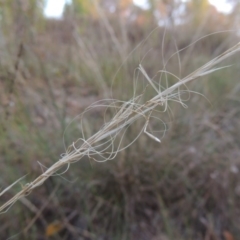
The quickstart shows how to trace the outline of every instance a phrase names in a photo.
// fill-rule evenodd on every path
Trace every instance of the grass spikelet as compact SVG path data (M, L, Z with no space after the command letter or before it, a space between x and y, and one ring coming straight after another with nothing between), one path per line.
M156 95L142 103L144 91L141 95L134 95L129 101L125 102L114 100L102 100L88 107L81 115L82 118L90 110L95 107L104 107L117 109L116 113L110 121L106 121L99 131L87 139L83 136L71 144L61 158L33 181L24 186L21 191L0 207L0 212L3 213L7 211L10 207L20 199L31 193L36 188L44 183L48 178L57 174L60 169L67 167L67 171L71 164L81 160L85 155L92 159L102 162L113 159L121 151L131 145L131 142L126 146L122 146L122 140L129 126L141 118L145 122L133 142L144 132L149 137L157 142L161 142L161 140L153 135L153 134L147 131L148 124L151 120L151 116L154 112L158 112L157 107L162 106L165 112L167 108L168 101L176 101L183 105L181 98L181 92L180 87L190 82L220 69L218 68L213 68L219 63L240 51L240 43L239 43L217 57L208 62L204 65L184 78L179 80L178 82L160 92L161 87L158 88L153 81L148 75L142 65L139 66L139 70L145 78L150 86L156 90ZM19 179L0 193L0 196L8 190L21 179ZM168 74L168 72L162 69L161 73Z

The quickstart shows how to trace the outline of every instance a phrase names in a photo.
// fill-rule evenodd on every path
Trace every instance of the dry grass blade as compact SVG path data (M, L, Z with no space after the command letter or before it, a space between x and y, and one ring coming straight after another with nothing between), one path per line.
M157 91L157 95L143 103L140 103L141 95L137 96L133 96L133 98L127 102L123 102L121 106L111 121L105 123L101 129L87 140L83 138L79 139L71 145L69 147L63 157L49 168L32 182L25 185L23 189L7 202L0 207L0 211L1 213L5 212L17 201L21 198L24 197L37 187L43 184L48 178L57 174L57 172L65 166L69 167L70 164L80 160L84 155L97 160L96 157L100 157L104 161L112 159L116 156L116 154L130 145L121 148L121 141L129 125L130 125L140 118L145 119L145 124L137 137L143 132L147 133L148 136L159 142L152 134L146 132L146 128L151 114L159 105L163 106L164 104L166 107L169 100L177 101L183 104L180 97L181 92L178 87L186 84L191 81L211 73L219 69L212 68L227 58L228 58L240 50L240 43L239 43L204 65L189 75L163 91ZM155 86L154 84L141 65L139 69L152 87ZM121 131L124 134L120 138L120 142L116 150L114 147L114 142ZM5 193L12 185L6 189L1 193ZM99 106L103 106L102 102L98 102ZM120 101L116 101L113 105L116 107L115 103L120 103ZM89 110L93 106L90 106L85 112ZM110 147L111 151L108 151Z

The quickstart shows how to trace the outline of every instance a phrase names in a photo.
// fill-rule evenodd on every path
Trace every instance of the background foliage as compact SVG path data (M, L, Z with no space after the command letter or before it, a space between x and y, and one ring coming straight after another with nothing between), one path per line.
M28 174L22 182L23 185L38 176L44 168L55 162L65 150L62 141L63 133L70 121L92 103L103 98L115 98L125 100L131 98L135 70L141 62L149 75L159 77L158 71L163 68L168 58L179 49L190 46L168 61L166 69L182 78L239 41L239 2L232 0L233 12L227 15L220 13L207 1L149 0L149 9L144 10L134 5L131 0L100 0L96 1L74 0L65 7L63 19L46 19L43 13L44 1L39 0L13 1L0 1L0 159L1 173L0 180L1 188L5 188L17 179ZM6 213L1 216L0 235L2 240L15 235L15 239L148 239L162 240L175 239L223 239L228 240L239 239L240 183L239 171L240 163L240 121L239 95L240 60L238 55L223 64L232 66L214 73L204 79L190 85L189 89L204 94L210 103L200 95L191 93L188 109L184 109L177 104L172 104L170 113L163 116L167 126L167 132L160 145L143 135L129 148L118 155L114 161L100 164L86 158L71 167L69 171L61 177L53 177L27 198L16 204ZM104 111L96 108L86 119L86 132L89 136L98 130L103 122ZM78 138L80 125L77 118L66 130L66 145ZM0 198L0 204L4 202L21 188L21 183ZM129 130L125 140L127 142L140 130L137 124ZM210 34L193 45L189 46L192 42ZM168 83L174 83L174 79L169 78Z

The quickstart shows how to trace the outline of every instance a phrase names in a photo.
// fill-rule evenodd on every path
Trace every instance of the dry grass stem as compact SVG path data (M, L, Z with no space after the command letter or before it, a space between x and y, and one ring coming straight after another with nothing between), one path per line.
M131 145L131 143L126 146L122 146L122 140L129 126L141 118L145 121L145 123L134 141L144 132L148 136L158 142L162 141L147 131L148 125L152 117L152 113L159 112L156 107L161 107L163 108L162 112L166 111L168 105L168 101L176 101L185 106L181 98L181 94L186 93L187 90L181 90L180 87L183 86L191 81L220 69L221 68L214 68L217 64L228 58L240 50L240 43L223 53L184 78L179 80L177 83L165 89L157 85L147 74L147 73L141 65L139 67L139 71L141 72L148 82L149 86L153 87L157 93L154 97L142 103L141 101L144 93L138 95L134 95L132 99L126 102L111 100L100 101L93 105L87 108L81 116L82 118L85 113L89 111L94 107L103 107L101 106L117 109L115 116L109 121L105 123L99 131L86 140L82 132L83 137L71 144L64 155L59 160L33 181L25 185L21 191L0 207L0 212L3 213L7 211L15 202L29 194L37 187L43 184L50 176L59 175L58 171L64 167L67 167L66 172L68 169L70 164L77 162L85 156L101 162L113 159L121 151ZM0 196L12 187L13 184L1 192ZM165 70L163 70L159 73L170 74ZM118 138L118 145L116 143Z

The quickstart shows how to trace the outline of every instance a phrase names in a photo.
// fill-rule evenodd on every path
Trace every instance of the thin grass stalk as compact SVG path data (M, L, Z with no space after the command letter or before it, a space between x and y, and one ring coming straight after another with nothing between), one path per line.
M156 96L142 104L138 103L141 96L133 96L133 98L127 102L123 102L122 105L116 113L112 120L104 124L101 129L87 140L83 138L78 139L78 140L70 145L63 157L44 172L33 181L25 185L21 191L0 207L0 212L3 213L7 211L15 202L31 193L36 188L44 183L51 176L59 175L57 172L62 168L67 166L67 171L70 165L80 160L85 156L87 156L96 160L96 156L104 157L104 154L108 154L104 161L112 159L116 156L116 154L131 145L121 148L120 144L115 151L113 147L114 141L118 135L122 130L127 131L127 127L141 118L145 118L145 124L137 137L143 132L146 132L146 128L151 114L159 105L163 106L167 106L167 102L170 100L176 100L177 95L179 98L179 102L181 103L179 88L180 87L190 82L222 68L212 68L219 63L240 51L240 41L239 43L225 52L210 61L195 71L184 78L179 80L177 83L169 87L163 91L161 91L154 87L154 83L147 74L141 65L139 69L146 78L149 83L157 92ZM5 189L0 193L0 197L15 184L19 181L17 181ZM108 138L111 138L102 144L101 141ZM83 142L80 147L76 146L81 142ZM108 152L109 147L112 147L112 151ZM155 138L149 132L148 136ZM167 73L165 70L161 72ZM104 144L110 144L106 146L106 148Z

